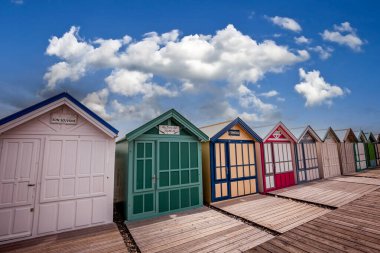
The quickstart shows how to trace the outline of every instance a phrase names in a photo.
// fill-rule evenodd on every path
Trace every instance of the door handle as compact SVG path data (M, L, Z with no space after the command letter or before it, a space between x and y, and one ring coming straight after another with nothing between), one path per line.
M35 184L28 184L28 186L35 186Z
M155 175L153 175L152 178L152 180L156 182L157 179Z

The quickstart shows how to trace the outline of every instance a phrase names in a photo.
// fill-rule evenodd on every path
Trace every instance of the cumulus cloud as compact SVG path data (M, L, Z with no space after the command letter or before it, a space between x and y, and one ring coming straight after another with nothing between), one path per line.
M246 115L245 113L246 119L250 118L255 120L247 120L250 121L264 121L272 117L276 112L277 114L277 108L274 104L264 103L261 99L257 97L254 91L250 90L247 86L243 85L239 85L241 86L238 88L239 98L239 102L242 107L246 109L253 109L253 108L258 112L254 114L251 113L249 118L247 113Z
M294 37L294 40L296 44L309 44L311 41L311 39L307 38L304 36L300 36L298 37Z
M309 59L309 53L305 50L294 50L270 40L259 42L249 36L243 34L231 24L213 34L195 34L182 36L178 30L174 30L160 34L153 32L146 33L140 40L132 39L128 34L120 38L106 39L86 40L79 35L79 27L74 26L60 37L54 36L50 39L46 54L58 59L57 63L49 67L44 76L46 83L46 89L51 90L55 89L57 85L63 82L76 82L87 75L100 71L110 71L105 81L107 96L123 96L131 99L140 98L145 104L155 100L155 106L159 106L164 101L155 99L159 97L173 98L191 92L210 90L212 85L216 87L222 97L226 97L231 90L248 89L247 94L239 93L239 108L235 108L235 103L226 103L227 115L234 115L245 110L249 110L249 114L256 113L259 119L265 118L265 114L271 114L276 106L262 102L248 86L255 83L269 73L281 73L291 66ZM115 111L134 111L137 116L141 110L142 105L135 104L122 107L111 99L97 104ZM95 107L95 98L100 99L99 91L89 93L85 102ZM96 109L101 114L111 116L116 114Z
M329 58L330 58L331 55L334 50L332 49L334 48L326 47L328 48L324 48L321 46L317 46L308 48L310 51L314 51L314 52L318 53L318 54L320 58L320 59L325 60Z
M281 28L293 31L294 32L300 32L302 29L300 25L293 19L292 18L275 16L276 17L269 17L269 20L274 24L281 27Z
M349 22L344 22L339 25L334 25L334 27L333 31L328 30L326 29L321 35L324 40L340 44L340 45L344 45L350 48L354 51L361 51L361 47L363 46L364 42L356 33L356 29L352 27L351 26Z
M176 96L178 92L170 90L165 87L152 83L151 78L152 80L153 75L149 73L145 73L137 71L132 71L124 69L119 69L113 71L105 80L110 90L115 93L124 95L128 97L132 96L141 95L148 97L157 96Z
M333 98L343 96L345 93L341 87L327 83L321 75L319 71L315 70L307 72L303 69L299 68L300 83L296 84L294 88L295 88L296 92L305 97L306 101L305 106L310 107L318 105L326 104L331 105Z
M108 120L112 117L106 112L106 105L108 101L109 92L108 89L104 88L104 89L97 91L89 93L82 101L83 105L84 104L93 111L104 119Z
M273 97L279 95L279 92L275 90L273 90L263 93L261 93L260 96L269 97Z
M50 67L44 78L48 83L49 87L54 88L56 83L67 79L74 81L81 77L91 68L116 68L133 69L167 78L185 79L195 83L199 80L204 81L226 80L231 83L254 82L264 77L267 72L281 72L287 66L307 60L310 56L306 50L299 50L296 55L285 46L281 46L270 40L259 43L248 36L243 34L232 25L228 25L225 29L220 30L214 35L189 35L179 39L179 32L175 30L159 35L153 32L146 34L142 40L127 44L126 50L120 50L125 40L112 39L108 40L101 39L94 42L84 41L78 36L79 28L73 27L60 38L53 36L45 53L51 56L55 56L62 60L68 66L64 69L75 70L76 79L72 79L69 75L56 75Z

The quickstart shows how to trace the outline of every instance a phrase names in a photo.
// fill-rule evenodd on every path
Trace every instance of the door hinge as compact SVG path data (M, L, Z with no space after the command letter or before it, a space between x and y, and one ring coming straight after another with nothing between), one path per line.
M34 208L30 208L30 212L34 212Z

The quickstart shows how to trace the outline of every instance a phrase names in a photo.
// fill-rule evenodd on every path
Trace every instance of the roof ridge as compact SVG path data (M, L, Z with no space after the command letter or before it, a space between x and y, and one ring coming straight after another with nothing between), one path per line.
M232 118L231 120L227 120L225 121L212 124L199 127L198 126L199 129L209 127L218 125L223 124L228 122L232 122L233 120Z

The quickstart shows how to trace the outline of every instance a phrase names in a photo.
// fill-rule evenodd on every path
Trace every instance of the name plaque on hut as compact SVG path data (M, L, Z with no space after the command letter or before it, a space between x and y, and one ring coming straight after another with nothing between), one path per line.
M163 125L159 125L159 134L170 135L179 135L180 133L180 128L179 126Z
M72 125L76 125L77 123L77 115L71 114L53 113L51 116L50 122L53 124L59 124Z

